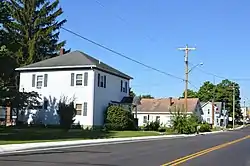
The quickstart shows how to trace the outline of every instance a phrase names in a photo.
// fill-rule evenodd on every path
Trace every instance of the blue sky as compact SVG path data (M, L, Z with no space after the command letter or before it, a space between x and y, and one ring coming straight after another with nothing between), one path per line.
M60 4L64 11L63 17L68 20L65 27L86 37L144 63L180 77L184 77L184 52L178 51L177 47L183 47L187 44L198 47L196 51L190 52L189 61L194 64L203 63L202 69L220 76L231 78L250 78L250 72L248 72L250 56L249 57L250 31L250 12L249 8L250 4L250 0L241 0L240 2L231 0L212 0L208 1L194 0L177 1L154 0L138 0L134 1L120 0L98 0L102 5L93 0L80 0L73 3L68 0L61 0ZM181 95L184 89L184 82L149 69L134 63L87 42L67 32L62 30L60 36L62 40L67 40L67 48L74 50L80 50L89 54L114 67L132 76L132 89L138 94L150 94L156 97L177 97ZM194 69L190 74L190 82L197 87L200 87L204 81L213 81L213 76L205 74L198 69ZM247 98L250 91L248 87L250 81L239 81L241 89L242 98ZM215 78L216 83L222 80L219 78ZM194 89L193 87L189 85L190 89Z

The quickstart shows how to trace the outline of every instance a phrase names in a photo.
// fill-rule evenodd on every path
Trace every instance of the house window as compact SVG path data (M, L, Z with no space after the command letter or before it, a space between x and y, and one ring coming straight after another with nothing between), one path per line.
M100 74L98 72L98 87L100 87Z
M82 86L82 80L83 82L82 78L82 74L76 74L76 85L80 86L81 84Z
M84 75L84 86L88 86L88 72L85 72Z
M156 121L160 122L160 116L156 116Z
M76 104L76 115L82 115L82 104Z
M210 118L207 118L207 122L210 123Z
M101 76L100 83L100 87L104 87L104 76Z
M147 116L143 116L143 123L147 123L148 117Z
M125 82L125 93L127 93L128 89L128 82Z
M87 116L87 102L84 102L83 112L83 116Z
M41 89L43 82L43 75L38 75L37 78L37 84L36 82L37 89Z
M106 75L104 75L104 88L106 88Z
M208 114L210 114L210 109L206 110L208 111Z

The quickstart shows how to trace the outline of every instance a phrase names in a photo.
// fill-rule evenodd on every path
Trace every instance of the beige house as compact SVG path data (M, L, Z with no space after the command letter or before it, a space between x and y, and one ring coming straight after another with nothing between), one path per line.
M173 117L173 113L177 110L184 111L185 101L184 99L177 98L173 98L169 97L171 98L150 99L141 99L141 104L137 106L137 110L138 126L142 126L148 122L152 121L159 120L162 125L166 125L167 126L171 125L171 117ZM197 98L188 98L188 109L187 114L191 114L195 113L200 119L202 119L201 115L203 114L199 99ZM136 110L132 113L136 114Z

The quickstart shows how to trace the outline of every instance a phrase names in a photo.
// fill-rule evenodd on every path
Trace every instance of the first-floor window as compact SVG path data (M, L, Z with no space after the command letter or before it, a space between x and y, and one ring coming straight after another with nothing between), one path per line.
M210 118L207 118L207 122L210 123Z
M76 104L76 115L82 115L82 104Z
M143 123L147 123L148 117L149 116L143 116Z
M156 121L160 122L160 116L156 116Z

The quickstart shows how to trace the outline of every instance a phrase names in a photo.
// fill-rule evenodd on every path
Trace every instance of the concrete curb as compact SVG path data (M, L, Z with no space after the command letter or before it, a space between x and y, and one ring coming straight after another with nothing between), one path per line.
M140 141L144 141L157 140L171 138L178 138L191 137L198 136L196 135L198 134L188 134L190 135L184 134L180 134L178 135L169 135L153 136L139 137L119 138L99 139L87 140L67 141L47 142L33 143L13 144L4 145L0 145L0 154L4 154L5 153L18 151L25 150L34 149L45 148L54 147L52 148L67 146L86 145L90 145L88 146L107 143L119 143L123 142ZM198 135L205 135L227 132L222 130L220 131L206 132L199 134Z

